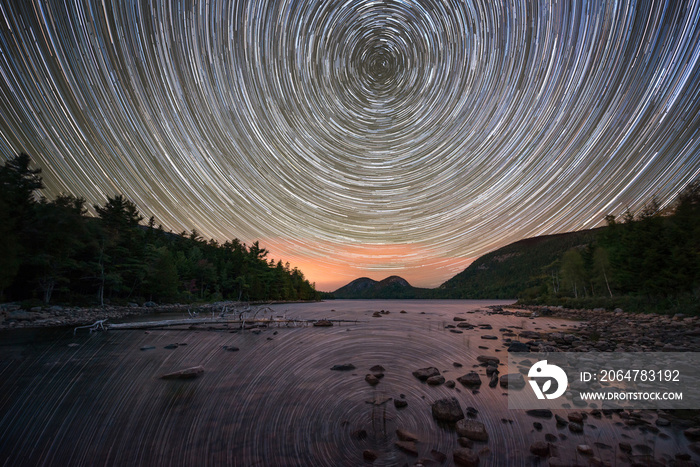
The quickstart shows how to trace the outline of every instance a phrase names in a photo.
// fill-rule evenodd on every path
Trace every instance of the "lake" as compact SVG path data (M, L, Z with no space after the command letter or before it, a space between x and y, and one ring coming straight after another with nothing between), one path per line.
M500 328L546 331L575 327L575 322L543 317L534 319L488 313L487 305L505 305L509 302L461 300L357 300L273 305L266 314L291 318L352 320L332 327L270 327L259 332L230 330L114 330L89 334L65 329L23 330L1 333L0 386L0 462L4 465L130 465L335 466L369 465L361 454L368 449L379 454L373 466L412 465L420 458L433 459L433 449L448 455L443 465L453 465L452 452L459 446L454 428L438 424L432 417L431 402L444 397L456 397L463 409L475 407L490 436L487 442L474 442L473 450L480 453L481 465L548 465L528 452L531 444L553 433L560 457L588 464L588 459L576 453L576 445L590 444L596 457L621 466L618 442L627 441L643 454L645 445L653 457L669 462L677 452L687 452L687 442L679 429L663 428L660 434L629 426L616 416L588 420L581 435L556 426L554 419L534 419L521 411L509 410L504 389L483 384L476 394L466 387L429 386L412 375L412 371L423 367L436 366L449 381L474 369L478 354L500 355L501 361L508 360L502 340L481 340L481 334L501 335ZM418 457L395 447L397 427L418 435ZM160 380L160 374L199 365L206 370L196 380ZM474 324L491 324L493 330L466 330L460 334L445 328L457 315ZM384 366L384 376L375 387L363 379L374 365ZM352 363L356 371L330 371L332 365ZM397 409L391 400L402 396L408 405ZM533 421L543 424L541 432L533 427ZM239 351L227 351L224 346L237 346ZM384 310L379 318L372 313Z

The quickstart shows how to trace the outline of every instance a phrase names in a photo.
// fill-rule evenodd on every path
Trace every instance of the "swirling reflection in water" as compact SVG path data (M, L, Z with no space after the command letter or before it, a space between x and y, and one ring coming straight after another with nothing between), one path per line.
M463 408L475 407L490 436L488 442L475 444L474 450L481 451L481 465L532 465L538 462L529 452L529 445L549 433L568 437L556 443L561 457L576 459L576 444L593 445L597 456L615 462L618 440L652 447L655 458L669 460L685 447L680 430L665 429L664 436L626 427L617 419L590 420L584 434L576 435L555 426L554 420L538 420L545 426L543 432L534 431L532 418L519 411L509 410L502 388L490 389L485 383L477 395L463 387L428 386L412 376L413 369L435 365L447 379L454 379L471 370L477 355L503 349L502 342L480 339L482 332L500 336L499 327L512 326L546 330L568 324L564 321L546 318L529 319L484 313L485 301L339 301L308 304L274 305L274 313L304 319L324 318L361 320L357 323L325 328L269 328L260 333L215 331L114 331L74 336L67 330L5 333L0 364L0 460L6 465L193 465L330 466L363 464L362 450L371 449L380 454L374 465L411 465L420 457L430 458L432 449L449 455L445 465L452 465L451 453L458 446L455 430L436 424L431 415L430 402L443 397L456 396ZM394 447L396 427L418 434L418 458ZM192 381L168 381L157 378L164 373L201 364L206 372ZM494 330L466 330L461 335L444 329L458 314L474 324L490 323ZM374 388L363 380L373 365L383 365L386 375ZM404 394L409 406L397 410L392 403L373 404L385 398L396 398ZM358 368L351 372L329 371L332 365L351 362ZM373 311L390 310L379 318L372 318ZM368 436L360 439L352 433L364 429ZM239 346L237 353L224 350L223 346ZM163 348L172 343L181 344L175 349ZM453 362L463 363L464 368L453 367Z

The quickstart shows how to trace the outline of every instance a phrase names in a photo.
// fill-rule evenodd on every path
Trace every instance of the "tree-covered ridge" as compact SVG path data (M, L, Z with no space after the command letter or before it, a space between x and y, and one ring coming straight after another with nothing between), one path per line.
M0 168L0 300L40 300L44 302L111 303L152 300L163 302L203 300L301 300L318 299L318 294L300 270L282 262L268 259L268 251L255 242L249 246L236 239L221 244L214 240L205 240L194 230L177 234L167 232L151 217L145 226L136 205L121 195L108 198L104 205L94 205L97 217L88 217L84 199L62 194L51 202L38 194L43 187L40 169L32 169L30 157L21 153Z
M595 229L583 231L529 238L508 245L478 258L466 269L441 285L439 289L445 298L482 299L496 298L507 299L520 297L523 291L541 283L543 278L540 272L545 271L554 263L558 261L563 251L579 245L584 245L592 240L596 233Z
M695 182L686 188L671 207L662 211L653 199L637 213L625 212L619 219L614 216L606 216L607 227L590 230L531 238L516 242L479 258L466 269L442 285L440 289L448 298L516 298L525 303L560 304L577 307L621 307L631 310L700 312L700 183Z
M662 211L653 199L635 215L628 210L620 219L613 216L606 216L607 225L590 243L567 250L551 268L553 273L558 272L557 281L547 288L542 287L538 295L559 298L569 297L574 299L605 298L612 302L621 297L633 297L653 308L682 308L687 305L697 310L700 299L700 183L694 182L683 190L672 207Z

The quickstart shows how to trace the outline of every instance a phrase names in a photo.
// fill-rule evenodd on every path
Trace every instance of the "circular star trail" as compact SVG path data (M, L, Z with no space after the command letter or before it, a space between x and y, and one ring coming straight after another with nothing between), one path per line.
M315 280L355 268L350 272L420 274L419 285L437 285L462 268L469 259L524 237L600 226L605 215L637 208L654 197L665 206L700 173L700 2L476 2L451 0L341 1L297 1L124 2L94 1L3 2L0 8L0 151L5 158L26 150L43 170L48 196L67 191L97 204L121 192L164 225L176 231L193 228L215 239L259 240L277 255L314 265Z

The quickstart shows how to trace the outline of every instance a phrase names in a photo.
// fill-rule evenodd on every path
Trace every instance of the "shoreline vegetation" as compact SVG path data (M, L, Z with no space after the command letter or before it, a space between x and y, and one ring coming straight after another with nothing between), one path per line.
M93 206L96 217L89 216L85 199L63 194L51 202L39 194L43 184L39 169L32 169L28 154L20 154L0 167L0 260L0 301L18 302L25 309L55 305L86 306L126 306L130 303L157 302L161 304L228 301L245 301L316 300L320 295L300 270L278 260L268 259L269 252L256 241L249 246L235 238L222 244L202 238L196 229L178 234L166 232L153 216L143 225L144 219L135 204L121 195L110 196L104 204Z

